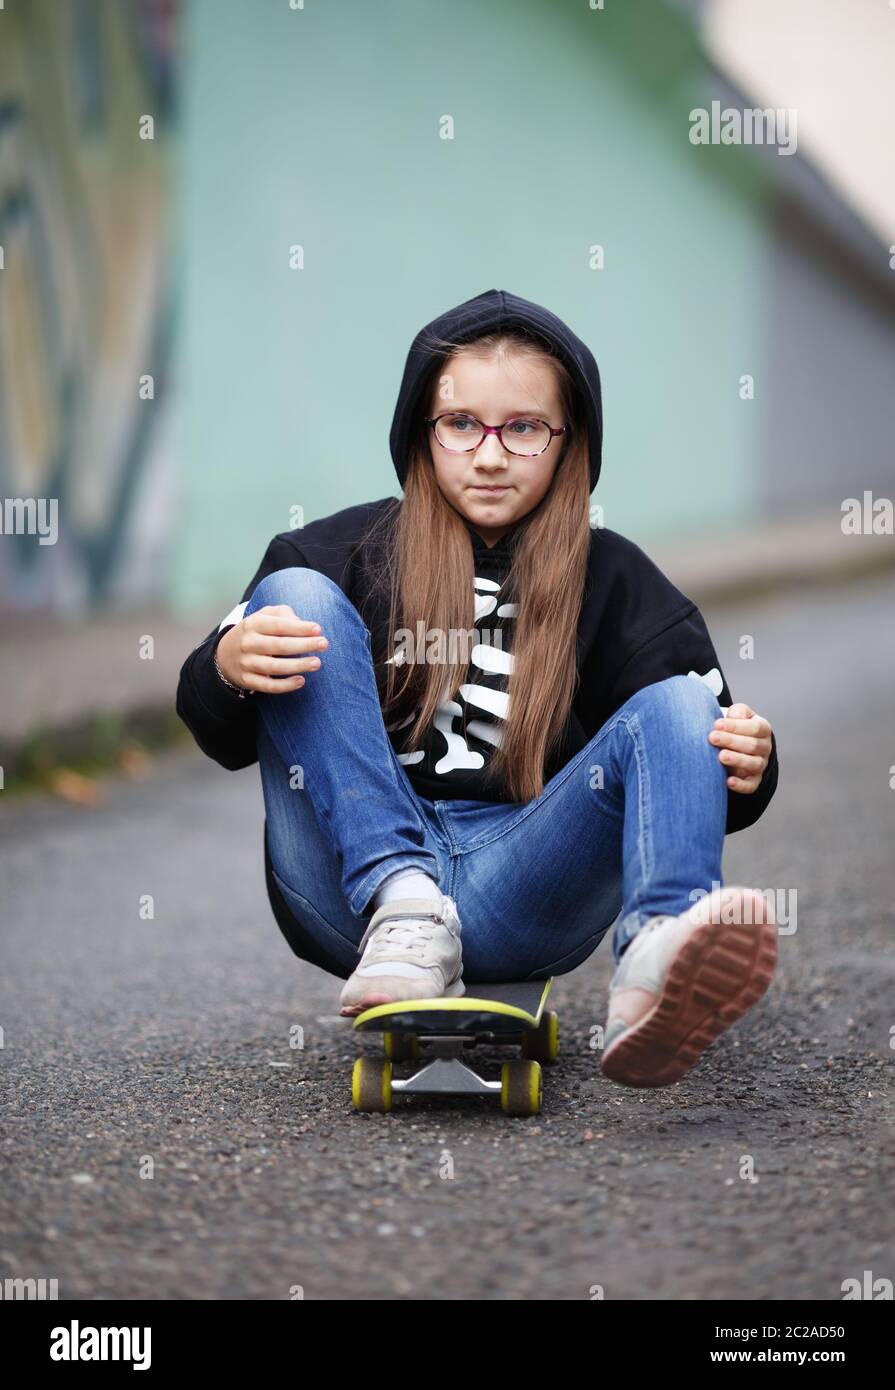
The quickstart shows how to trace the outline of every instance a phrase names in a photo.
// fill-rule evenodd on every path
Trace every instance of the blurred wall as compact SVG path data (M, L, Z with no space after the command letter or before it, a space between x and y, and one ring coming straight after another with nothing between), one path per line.
M700 34L713 65L737 88L724 94L740 105L745 91L754 106L797 110L799 158L777 183L769 269L769 311L762 371L763 435L759 461L763 477L762 510L771 515L803 509L838 507L844 496L895 495L895 460L891 445L892 364L895 360L895 252L895 158L891 135L892 82L895 71L895 17L892 6L873 0L749 0L706 0Z
M492 287L549 305L591 345L602 370L605 409L604 472L594 497L607 524L642 542L745 528L805 510L838 510L841 497L891 484L887 376L895 329L887 250L802 159L744 147L691 145L689 111L720 95L748 105L753 98L727 89L707 58L700 6L659 0L594 9L582 0L458 0L450 6L413 1L183 0L179 26L170 0L5 0L0 30L0 498L58 497L59 543L38 547L35 536L0 533L0 618L41 610L73 615L163 601L184 618L236 601L272 534L351 504L398 493L387 436L407 350L417 329L448 307ZM154 139L139 138L147 114L154 120ZM754 399L742 399L742 378L754 382Z
M164 391L171 325L167 290L168 124L171 103L172 21L169 5L150 0L8 0L0 13L0 343L0 499L57 499L58 540L46 546L9 524L0 536L0 614L52 611L77 617L103 606L164 597L173 502L164 427ZM139 139L139 121L148 115L154 119L153 139Z
M651 0L597 11L567 0L450 4L368 3L244 5L224 0L194 0L187 9L179 211L184 264L179 374L182 393L179 534L171 597L185 612L242 590L272 534L291 526L290 507L303 507L306 522L353 503L399 493L388 450L388 431L406 354L414 333L440 311L489 288L504 288L550 306L590 344L602 369L605 399L605 465L597 493L606 524L645 538L742 520L757 513L760 406L739 400L737 378L758 363L766 315L767 183L743 152L693 148L687 114L700 85L701 57L696 34L684 17ZM590 247L605 247L605 269L590 268ZM304 249L304 269L290 269L289 247ZM439 138L444 115L454 118L454 139Z

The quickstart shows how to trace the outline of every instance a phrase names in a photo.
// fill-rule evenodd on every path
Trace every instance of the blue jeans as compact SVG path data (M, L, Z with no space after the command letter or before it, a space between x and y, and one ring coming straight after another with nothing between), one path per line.
M283 694L255 693L258 752L274 881L296 923L287 933L293 950L343 978L357 966L357 947L373 909L371 899L385 877L409 865L431 874L458 905L466 983L542 978L574 969L591 954L621 912L612 940L614 960L651 915L687 910L694 891L720 883L727 800L726 772L707 737L721 708L703 680L679 675L643 688L621 706L583 748L527 804L448 799L431 801L415 792L385 730L372 663L371 634L354 606L331 579L309 568L293 567L270 574L259 583L245 609L246 616L267 605L289 604L298 617L319 622L330 645L320 653L321 668L307 672L305 686Z

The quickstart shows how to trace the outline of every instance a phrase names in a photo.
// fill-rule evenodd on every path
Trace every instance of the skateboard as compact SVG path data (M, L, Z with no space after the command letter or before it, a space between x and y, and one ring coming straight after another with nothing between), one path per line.
M395 1095L498 1095L505 1115L530 1116L540 1113L542 1098L542 1063L554 1063L559 1052L558 1015L544 1007L553 979L473 986L464 996L402 1001L370 1007L353 1020L356 1031L382 1034L384 1059L361 1055L355 1062L352 1081L352 1102L358 1112L388 1112ZM520 1047L522 1056L503 1062L499 1080L483 1078L466 1060L478 1044ZM420 1063L409 1077L394 1077L394 1063Z

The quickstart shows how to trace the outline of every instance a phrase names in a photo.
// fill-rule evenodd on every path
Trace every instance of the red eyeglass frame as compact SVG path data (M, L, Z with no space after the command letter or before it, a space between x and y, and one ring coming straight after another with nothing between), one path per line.
M460 415L479 424L483 431L482 437L476 444L467 449L454 449L444 445L438 440L439 446L454 454L473 452L481 445L489 434L496 434L506 451L516 457L537 457L549 448L553 438L568 432L569 426L565 424L558 428L551 427L548 422L539 417L522 416L510 418L500 426L489 426L468 412L456 411L444 411L437 416L424 420L427 426L434 429L440 419L450 415ZM502 437L502 430L517 420L535 420L549 430L551 437L542 449L530 454L520 453L509 449Z

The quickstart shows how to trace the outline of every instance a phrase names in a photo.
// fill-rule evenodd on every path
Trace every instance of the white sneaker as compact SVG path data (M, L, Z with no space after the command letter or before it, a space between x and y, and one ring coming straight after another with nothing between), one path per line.
M401 1000L459 996L465 992L462 976L461 926L454 900L443 894L440 905L430 898L403 899L383 904L373 915L358 948L363 953L360 963L343 987L340 997L341 1014L354 1015L377 1005Z
M777 933L772 910L759 891L736 885L715 890L679 916L662 916L651 919L637 934L623 954L611 981L608 1014L601 1069L609 1079L633 1087L661 1087L681 1080L719 1034L740 1018L768 989L777 961Z

